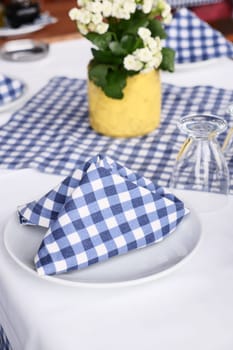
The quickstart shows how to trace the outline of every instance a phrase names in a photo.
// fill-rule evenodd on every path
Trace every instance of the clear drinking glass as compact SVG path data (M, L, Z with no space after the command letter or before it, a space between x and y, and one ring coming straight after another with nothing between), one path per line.
M230 162L232 157L233 157L233 128L232 126L229 130L227 135L223 144L222 150L223 150L224 155L228 162ZM229 105L228 110L227 108L227 112L232 118L233 116L233 104Z
M179 126L180 130L185 132L188 136L181 148L176 160L170 181L170 187L174 189L193 191L190 196L197 209L203 211L216 210L226 203L229 189L229 172L226 160L220 147L216 139L217 135L225 130L227 126L226 122L223 118L213 115L196 114L183 117L180 121Z

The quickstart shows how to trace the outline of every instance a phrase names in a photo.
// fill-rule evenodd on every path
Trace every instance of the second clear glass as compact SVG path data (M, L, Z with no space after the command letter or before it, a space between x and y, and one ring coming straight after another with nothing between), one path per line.
M182 118L179 124L180 130L185 132L188 136L177 156L175 164L170 181L170 187L175 189L197 191L202 194L202 199L200 202L200 194L198 194L198 209L205 211L219 208L226 203L229 190L229 172L226 160L218 143L216 138L218 134L224 131L227 127L227 123L223 118L213 115L198 114L186 116ZM195 199L195 194L193 191L192 198Z

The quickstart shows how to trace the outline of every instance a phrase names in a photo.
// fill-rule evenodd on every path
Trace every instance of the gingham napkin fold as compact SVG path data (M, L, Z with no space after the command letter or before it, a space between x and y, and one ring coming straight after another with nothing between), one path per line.
M35 265L39 275L50 275L67 272L71 270L84 268L88 266L128 252L160 241L174 230L178 224L189 211L180 200L170 193L159 187L146 178L142 177L105 156L98 155L85 164L82 169L77 170L54 189L39 200L19 208L19 217L22 224L40 225L48 228L35 258Z
M233 58L233 44L225 39L223 35L219 32L210 27L207 23L198 18L194 13L185 8L182 8L176 12L170 25L166 27L167 37L165 41L166 46L175 50L176 54L176 63L190 63L203 61L223 56Z
M18 79L12 78L4 74L0 73L0 107L19 98L23 93L25 89L25 84L21 81Z

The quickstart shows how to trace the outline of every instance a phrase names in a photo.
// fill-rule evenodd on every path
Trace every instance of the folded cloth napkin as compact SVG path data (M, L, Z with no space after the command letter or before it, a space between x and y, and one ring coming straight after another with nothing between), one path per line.
M49 228L41 244L35 259L35 265L39 275L52 275L86 267L95 263L106 260L114 256L126 253L134 249L141 248L161 240L175 229L178 224L189 211L179 199L157 186L147 179L138 175L107 157L99 155L84 164L83 168L75 171L72 176L67 177L64 181L38 201L19 207L19 219L22 224L40 225Z
M167 47L174 49L176 53L176 63L189 63L202 61L223 56L233 58L233 44L225 39L223 35L209 26L208 24L200 19L193 13L186 8L182 8L176 12L170 25L166 28L167 38L165 41Z
M21 96L25 88L25 84L21 81L17 79L15 79L0 73L0 106L13 101Z

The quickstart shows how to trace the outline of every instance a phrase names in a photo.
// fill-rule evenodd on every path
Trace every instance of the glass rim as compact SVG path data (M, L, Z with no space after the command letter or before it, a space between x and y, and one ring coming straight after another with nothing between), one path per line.
M190 133L195 133L199 130L192 129L187 126L188 123L194 122L198 122L201 124L202 122L204 126L208 125L208 122L216 123L216 128L211 128L213 129L209 131L211 132L215 132L216 134L224 132L227 128L227 122L224 117L218 116L213 114L203 113L192 113L194 114L189 114L182 117L180 119L178 122L178 127L183 131ZM208 133L206 132L208 131L203 129L202 131ZM201 129L198 131L201 132Z

